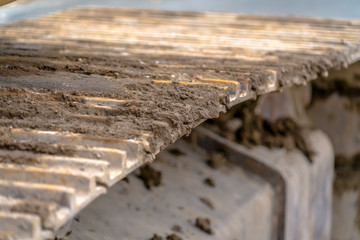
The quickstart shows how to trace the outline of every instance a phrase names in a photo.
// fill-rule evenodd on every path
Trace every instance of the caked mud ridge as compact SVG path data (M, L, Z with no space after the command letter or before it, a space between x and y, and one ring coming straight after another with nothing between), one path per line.
M237 104L263 94L297 84L306 84L320 76L326 76L329 69L338 69L346 67L360 58L360 22L353 21L245 16L227 13L195 13L117 9L90 8L69 10L40 18L0 27L0 223L12 218L16 227L10 233L0 228L8 236L37 239L46 238L100 194L105 193L107 187L112 185L143 164L152 160L156 154L206 120L218 117L220 113ZM288 121L271 128L276 134L269 137L268 146L297 147L310 157L311 151L302 143L303 137L292 135L285 141L277 140L285 128L297 130L297 126ZM254 137L251 132L260 133L264 131L255 127L267 125L260 120L241 132L239 142L253 144L265 144L264 140ZM23 222L28 223L30 231L25 231L20 227ZM20 214L27 212L25 208L34 213L26 217ZM219 161L209 162L216 169ZM152 179L149 188L159 183ZM8 201L1 201L2 196Z
M252 147L261 145L270 148L284 148L288 150L298 149L303 152L311 163L314 152L306 141L306 134L309 130L307 126L302 126L292 119L290 118L282 118L278 119L274 122L264 119L255 113L256 101L250 101L234 107L229 111L218 118L211 121L209 121L209 127L219 134L229 139L248 147Z
M22 90L2 87L1 92L0 111L1 115L0 126L4 127L0 139L0 147L5 149L18 148L22 151L22 147L12 147L10 132L12 128L40 129L61 132L68 132L115 138L128 139L142 138L144 131L152 135L148 138L151 143L149 151L153 153L175 141L183 135L189 133L197 125L207 119L217 117L220 111L224 111L227 102L225 94L215 87L203 88L199 86L185 86L177 84L155 86L150 84L123 84L120 91L125 93L100 94L76 91L69 92L33 89ZM107 99L116 99L115 106L91 105L87 103L98 98ZM71 146L66 146L57 151L61 154L71 152ZM50 149L34 150L35 152L40 151L45 153L55 151ZM24 147L27 151L30 146Z

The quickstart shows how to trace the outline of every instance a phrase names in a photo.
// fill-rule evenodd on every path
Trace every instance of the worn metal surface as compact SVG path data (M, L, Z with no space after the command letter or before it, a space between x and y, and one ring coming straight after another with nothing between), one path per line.
M320 152L312 165L298 150L286 151L282 149L271 149L261 146L250 149L225 139L202 127L196 129L191 135L192 142L180 140L160 153L152 166L162 173L162 184L149 191L135 174L130 175L127 182L123 181L111 188L107 194L98 198L78 215L71 223L69 240L96 239L116 240L120 238L125 240L140 239L150 239L155 233L165 238L174 232L183 239L195 240L216 239L266 240L277 239L305 239L330 240L330 194L333 160L332 149L328 138L319 131L312 131L309 138L316 151ZM208 166L208 153L218 149L226 156L227 162L215 169ZM208 217L211 221L212 235L203 232L194 226L196 217ZM286 224L281 228L277 228L279 216L286 217ZM215 187L208 186L202 182L208 177L215 183ZM195 150L195 143L200 143L202 147L200 152ZM200 198L209 199L210 207L202 202ZM180 233L172 229L175 224L181 227Z
M84 209L72 223L70 230L71 234L69 239L76 240L84 239L93 240L114 240L120 239L125 240L150 239L156 233L164 238L174 232L183 239L209 240L214 239L238 239L249 240L253 239L272 240L272 226L273 204L275 200L273 190L267 182L243 169L236 164L230 163L219 170L211 168L206 164L207 159L204 155L197 153L189 143L181 140L162 152L158 155L158 161L154 162L153 167L162 172L162 184L149 191L135 174L129 176L129 183L122 182L109 189L109 193L97 199L88 208ZM209 234L202 231L195 226L196 217L205 217L211 219L211 227L213 234ZM215 184L215 188L204 184L205 178L210 178ZM181 232L172 231L174 225L181 226ZM208 200L209 206L203 203L200 198ZM173 155L171 150L176 150L180 155Z
M277 148L271 150L263 146L258 146L251 149L221 137L211 131L204 128L198 128L192 135L194 139L202 148L209 150L216 149L224 152L229 160L237 163L247 172L257 175L271 185L275 194L274 198L272 222L273 232L273 239L316 239L329 240L331 228L331 212L333 172L334 159L332 146L327 136L322 132L318 130L312 131L308 139L317 154L313 164L309 163L304 155L297 150L288 151L284 149Z
M345 67L360 58L360 23L355 21L342 21L294 18L261 17L224 13L198 13L89 8L71 10L6 26L0 27L0 163L0 222L6 222L11 224L0 224L0 235L27 239L39 239L49 237L49 232L54 231L110 186L143 163L152 159L155 154L185 134L206 119L216 117L228 107L251 98L295 84L304 84L320 75L327 75L328 69ZM16 227L26 225L26 230Z

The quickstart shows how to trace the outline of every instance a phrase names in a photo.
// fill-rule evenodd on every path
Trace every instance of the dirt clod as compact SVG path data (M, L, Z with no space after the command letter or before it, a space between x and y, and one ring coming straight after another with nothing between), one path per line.
M170 240L183 240L181 237L175 234L172 234L166 237L168 238L165 239Z
M182 227L178 225L173 225L172 230L176 232L182 233L183 231L182 232Z
M306 139L306 130L294 120L289 118L282 118L278 119L274 122L265 119L260 116L255 114L256 101L254 102L246 102L234 107L228 112L220 116L220 118L208 122L211 123L210 127L219 134L229 139L237 142L248 147L252 147L262 145L271 148L283 148L291 150L296 148L303 152L310 162L314 154L312 149L305 139ZM242 124L237 124L235 128L229 129L225 123L229 120L234 118L240 120Z
M140 168L140 173L138 176L143 182L145 186L147 189L152 190L153 187L156 187L160 185L162 180L162 173L159 171L158 171L148 164Z
M65 236L61 238L58 238L56 235L54 239L55 240L68 240L72 233L71 229L70 231L66 232Z
M213 202L208 198L204 197L200 197L199 199L200 201L211 209L214 209L215 208Z
M154 236L149 240L162 240L164 239L160 236L156 234L154 234Z
M222 152L211 152L208 160L207 161L207 165L212 168L214 169L218 169L222 167L227 164L227 160L226 158Z
M209 186L212 187L216 187L215 181L211 178L205 178L203 182L204 182L204 184Z
M208 218L197 217L196 220L195 226L201 230L211 235L212 233L213 235L213 232L211 226L211 220Z

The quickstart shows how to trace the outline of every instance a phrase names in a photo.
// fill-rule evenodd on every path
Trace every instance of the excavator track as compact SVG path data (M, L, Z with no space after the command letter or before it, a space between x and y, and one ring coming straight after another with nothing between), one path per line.
M107 189L140 166L153 160L155 155L207 119L216 118L219 114L234 105L261 95L294 85L305 84L321 75L326 76L329 70L344 68L360 59L360 22L355 21L253 16L225 13L174 12L166 11L100 8L78 8L0 27L0 239L47 239L99 195L106 193Z

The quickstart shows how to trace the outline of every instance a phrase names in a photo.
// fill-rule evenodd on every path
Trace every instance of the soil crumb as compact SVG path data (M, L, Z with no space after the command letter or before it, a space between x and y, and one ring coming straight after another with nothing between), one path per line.
M164 239L160 236L156 234L154 234L154 236L149 240L162 240Z
M216 187L215 181L211 178L205 178L203 182L204 184L209 186L212 187Z
M170 240L184 240L182 238L175 234L172 234L166 237L168 238L165 239Z
M71 237L72 231L71 230L67 232L65 236L66 237L58 238L56 235L54 239L55 240L65 240L69 239L70 235Z
M196 220L195 226L201 230L211 235L212 233L213 235L213 232L211 226L211 220L208 218L197 217Z
M200 197L199 199L200 201L211 209L214 209L215 208L213 202L208 198L204 197Z
M288 118L283 118L279 119L274 122L271 122L255 114L256 101L247 101L232 108L229 112L222 114L219 118L208 121L211 125L209 127L219 134L229 139L237 142L248 147L252 147L262 145L271 148L283 148L291 150L296 148L303 152L306 157L307 157L311 163L314 153L310 145L306 141L306 130L292 119ZM234 124L230 127L228 126L227 121L233 119L239 119L238 124Z
M219 169L227 164L227 160L224 154L225 153L219 152L211 152L208 160L207 161L207 165L210 167L214 169Z
M177 156L181 156L186 154L184 153L180 150L176 148L172 148L174 149L170 149L169 152L174 155Z
M146 188L150 190L152 190L153 187L156 187L160 185L162 180L162 173L159 171L158 171L148 164L140 168L140 173L138 176L143 182Z
M130 183L130 181L128 177L124 177L122 180L123 182Z
M173 225L172 230L176 232L182 233L183 231L182 232L182 227L178 225Z

